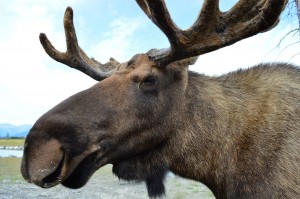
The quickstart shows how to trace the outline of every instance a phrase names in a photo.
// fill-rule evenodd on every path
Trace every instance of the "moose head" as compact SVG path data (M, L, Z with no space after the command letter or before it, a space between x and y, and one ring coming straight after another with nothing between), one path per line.
M74 95L59 104L39 118L26 138L21 170L23 177L28 181L45 188L51 187L61 183L68 188L79 188L85 185L94 172L106 164L113 164L113 171L118 177L126 180L145 181L148 189L149 196L158 196L164 193L163 181L166 173L172 171L181 176L204 182L218 196L229 190L221 182L221 176L215 177L217 167L221 157L220 152L230 149L229 145L221 145L226 140L230 143L229 138L223 135L239 125L239 118L234 118L228 128L228 120L224 117L231 109L221 100L226 100L219 82L227 77L215 79L188 71L188 66L194 63L199 55L213 51L272 28L278 19L287 2L286 0L240 0L227 12L219 11L219 0L205 0L195 23L186 30L180 30L172 20L163 0L135 0L143 11L162 31L167 37L171 46L166 49L152 49L146 53L134 55L128 62L120 63L112 58L105 65L88 57L78 44L73 23L73 10L68 6L64 17L67 51L63 53L56 50L44 34L40 34L40 41L46 52L53 59L81 71L99 82L90 88ZM224 165L218 170L226 170L228 161L223 158ZM244 113L251 109L245 105ZM228 90L227 96L228 100L232 98Z

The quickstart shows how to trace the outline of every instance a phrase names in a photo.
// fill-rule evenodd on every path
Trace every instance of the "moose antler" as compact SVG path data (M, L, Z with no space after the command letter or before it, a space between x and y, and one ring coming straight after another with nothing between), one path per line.
M172 20L165 3L163 0L135 0L144 12L164 33L167 37L171 46L167 49L149 51L148 54L158 65L162 67L174 61L183 59L207 53L232 44L238 41L269 29L278 22L278 19L288 0L241 0L235 4L233 8L227 12L222 13L219 9L219 0L205 0L201 10L195 23L188 30L180 30Z
M78 70L86 74L96 80L100 81L113 74L115 70L119 64L117 61L110 57L110 61L105 64L102 64L94 59L90 59L86 54L80 47L78 44L75 30L73 22L73 11L71 7L68 7L65 12L64 19L64 26L66 38L67 50L65 53L60 52L57 50L55 48L48 39L46 35L43 33L40 34L40 41L44 49L49 56L55 60Z
M159 67L163 67L172 62L189 58L213 51L236 42L272 28L278 23L278 19L288 0L239 0L228 13L219 11L219 0L205 0L201 10L195 23L188 30L181 30L172 20L164 0L135 0L145 13L164 33L167 37L170 43L170 48L164 49L153 49L148 52L149 57L155 61ZM94 59L90 59L78 44L73 21L73 11L69 6L66 10L64 18L64 25L66 37L67 51L64 53L57 51L51 43L43 33L40 34L40 40L42 45L49 56L57 61L79 70L96 80L101 80L113 74L120 64L112 58L106 64L102 64ZM191 58L191 64L197 59Z

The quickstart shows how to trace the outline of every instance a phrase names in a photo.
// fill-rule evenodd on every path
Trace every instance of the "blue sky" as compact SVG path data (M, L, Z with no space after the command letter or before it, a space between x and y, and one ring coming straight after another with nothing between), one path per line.
M159 30L142 12L134 0L91 0L87 1L73 0L0 0L1 9L0 16L0 57L1 61L0 68L0 123L25 124L33 124L41 115L64 99L95 84L95 81L83 74L54 61L46 55L39 42L38 36L40 32L44 32L59 50L65 51L65 40L62 21L65 8L70 5L74 11L74 19L79 43L89 56L93 57L102 62L106 62L111 56L121 62L130 59L134 54L148 51L149 49L168 47L168 42L166 38ZM286 46L299 40L298 34L286 38L279 47L275 48L283 36L292 29L297 28L297 22L295 17L287 16L287 11L282 17L280 24L272 31L244 40L233 45L205 55L201 56L196 64L189 69L209 75L218 75L241 68L245 68L261 62L268 62L281 61L295 63L300 63L300 56L293 57L300 49L298 44L294 45L285 49ZM188 27L195 21L203 1L199 0L166 0L167 4L174 20L183 30ZM227 10L237 1L229 0L220 0L222 12Z

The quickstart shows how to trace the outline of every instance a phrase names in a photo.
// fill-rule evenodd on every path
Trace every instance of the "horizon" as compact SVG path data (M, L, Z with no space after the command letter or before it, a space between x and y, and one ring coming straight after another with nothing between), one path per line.
M79 44L87 53L89 57L94 57L99 61L106 63L109 58L113 57L121 62L128 60L135 54L145 52L152 48L164 48L169 46L168 40L164 35L147 17L138 6L135 1L107 0L83 2L78 0L51 0L40 1L32 0L24 1L13 0L5 2L0 15L1 28L0 51L2 61L0 77L0 94L1 98L0 111L1 115L0 122L16 125L33 125L37 119L54 106L70 96L93 85L97 82L80 72L70 68L51 59L44 51L39 42L38 36L40 32L44 32L56 48L61 51L66 50L63 26L63 17L66 6L71 6L74 11L74 22ZM291 34L280 43L284 35L298 27L297 15L290 15L289 10L286 9L282 16L279 24L272 30L238 42L230 46L200 56L196 64L188 68L193 71L211 76L221 75L242 68L247 68L263 62L286 62L294 64L300 63L300 56L294 56L300 52L299 45L299 33ZM184 1L174 0L165 0L174 21L182 29L188 28L195 20L200 10L203 1L197 0ZM226 11L235 4L236 0L227 0L220 3L221 10ZM291 12L295 12L295 8Z

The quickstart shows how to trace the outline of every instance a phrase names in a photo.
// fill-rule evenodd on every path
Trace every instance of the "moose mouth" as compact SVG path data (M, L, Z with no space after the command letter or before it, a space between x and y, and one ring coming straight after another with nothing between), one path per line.
M49 188L57 185L60 183L66 187L74 189L80 188L80 187L84 186L94 172L93 166L90 164L90 160L93 159L93 154L91 154L81 161L75 169L68 174L64 172L66 170L65 161L65 155L59 163L57 167L54 171L44 178L42 180L40 184L37 184L40 186L44 188Z
M65 155L59 163L56 169L50 174L44 178L42 180L41 187L45 188L49 188L55 186L60 183L66 187L74 189L80 188L86 184L92 175L96 170L95 165L90 163L96 160L95 159L96 154L92 153L86 157L73 169L69 168L71 170L68 172L63 172L66 170L65 161L66 163L65 157Z

